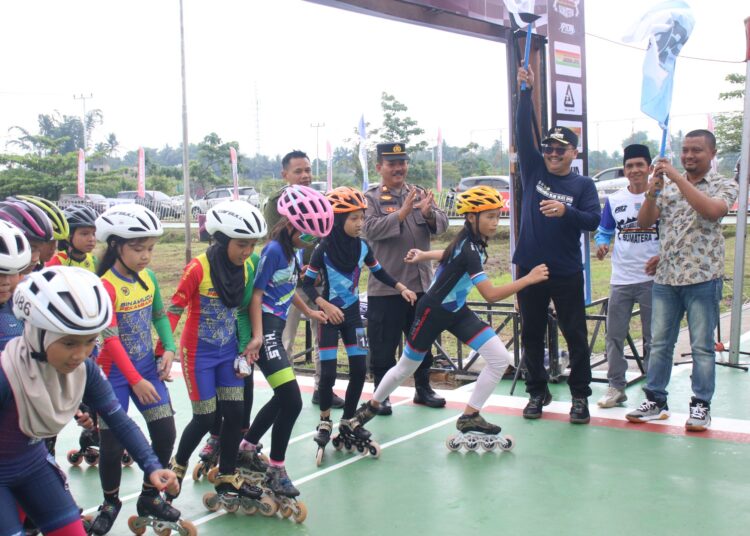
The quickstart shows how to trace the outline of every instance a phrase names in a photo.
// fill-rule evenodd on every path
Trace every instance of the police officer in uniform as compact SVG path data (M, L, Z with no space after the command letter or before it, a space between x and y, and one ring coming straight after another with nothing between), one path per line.
M432 192L406 183L409 158L404 143L383 143L377 145L377 171L381 176L381 183L370 188L365 193L368 203L365 218L364 232L379 262L390 275L417 293L418 299L426 292L432 279L433 271L430 263L408 264L402 261L411 248L430 250L430 236L444 233L449 225L447 215L436 206ZM395 365L395 354L402 335L407 333L414 319L415 307L404 301L396 291L371 277L368 281L367 333L370 347L371 367L376 387L389 368ZM414 377L416 389L414 403L440 408L445 405L445 400L435 394L429 383L429 372L434 359L429 351ZM381 415L390 415L392 411L388 399L381 406Z

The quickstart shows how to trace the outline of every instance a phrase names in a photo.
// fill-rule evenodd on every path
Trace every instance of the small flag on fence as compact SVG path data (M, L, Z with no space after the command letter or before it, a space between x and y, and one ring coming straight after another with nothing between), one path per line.
M237 155L236 151L234 147L230 147L230 158L232 175L233 183L233 199L238 201L239 197L239 189L238 170Z
M326 144L327 168L327 192L333 189L332 183L333 171L333 163L332 150L331 146L330 141L327 141Z
M145 198L145 153L143 147L139 147L138 154L137 186L137 196L141 198Z
M85 157L85 153L83 149L79 149L78 156L77 184L77 193L78 197L83 198L85 195L85 174L86 168Z
M363 114L362 113L358 127L360 143L359 150L359 158L362 169L363 179L363 184L362 188L363 192L369 188L368 171L368 163L366 141L367 139L366 128Z

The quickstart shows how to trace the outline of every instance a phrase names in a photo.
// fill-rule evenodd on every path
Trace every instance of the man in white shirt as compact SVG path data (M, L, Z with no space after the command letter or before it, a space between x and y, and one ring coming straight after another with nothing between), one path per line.
M625 391L628 365L624 353L624 346L634 305L639 303L643 340L643 363L647 368L651 342L651 320L653 279L659 252L658 220L652 227L643 228L638 225L637 216L645 198L652 159L647 145L633 144L625 147L623 160L624 172L629 181L629 185L610 196L605 203L600 224L596 234L597 258L602 261L609 251L613 239L611 286L607 312L607 325L606 346L609 388L606 393L597 403L600 408L612 408L628 400Z

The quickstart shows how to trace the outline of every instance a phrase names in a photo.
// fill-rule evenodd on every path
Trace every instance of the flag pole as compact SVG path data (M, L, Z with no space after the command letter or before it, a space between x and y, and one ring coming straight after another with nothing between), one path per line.
M530 48L532 32L532 23L528 23L527 27L525 45L524 68L526 70L528 70L530 54ZM526 90L527 85L525 81L522 81L521 86L521 91Z
M729 364L739 365L740 341L742 321L745 246L748 202L748 182L750 178L750 129L750 16L744 20L746 35L746 73L744 103L744 109L739 177L739 201L736 219L735 250L733 281L733 295L731 311L730 350Z

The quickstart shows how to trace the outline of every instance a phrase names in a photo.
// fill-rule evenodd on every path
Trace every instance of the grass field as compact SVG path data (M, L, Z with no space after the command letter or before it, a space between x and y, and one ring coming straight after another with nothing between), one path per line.
M151 267L157 275L164 300L168 303L175 290L185 264L185 247L182 237L181 231L170 230L156 247L150 268ZM502 229L496 238L490 242L486 270L496 286L510 281L509 235L506 229ZM596 259L593 239L591 248L592 294L594 300L608 296L611 270L610 255L602 261ZM734 261L734 227L726 227L724 233L726 240L726 252L724 296L721 306L722 312L729 310L732 302L732 284ZM452 229L433 243L433 249L445 248L456 230ZM193 257L205 251L207 244L195 240L191 244ZM301 323L295 347L296 352L304 350L304 328ZM744 275L743 294L743 301L750 297L750 273ZM641 337L640 323L632 322L631 333L636 340ZM600 335L594 348L595 353L604 352L604 337ZM360 282L360 290L365 292L369 273L365 269ZM450 341L445 348L451 355L455 355L456 341ZM481 297L475 289L469 296L469 301L482 301ZM502 334L505 341L512 336L512 333L508 327ZM184 319L177 328L176 336L178 341ZM259 244L256 250L259 255L264 244ZM589 329L590 335L594 327L594 322L590 322ZM346 363L345 354L341 351L342 362ZM746 264L750 252L746 252Z

